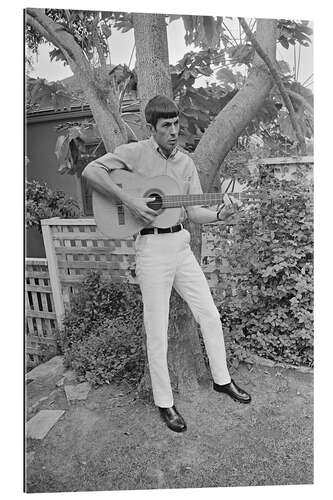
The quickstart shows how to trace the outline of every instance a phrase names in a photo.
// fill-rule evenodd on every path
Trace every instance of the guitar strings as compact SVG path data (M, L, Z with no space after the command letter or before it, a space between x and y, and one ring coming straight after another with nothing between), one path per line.
M237 201L242 201L242 199L246 199L254 201L259 200L269 200L274 201L277 197L275 191L275 196L262 195L246 193L221 193L223 194L215 193L209 193L205 194L183 195L167 195L158 199L154 201L148 202L151 204L158 203L162 202L163 208L175 208L188 205L191 205L191 201L195 202L196 198L203 198L202 204L205 204L205 202L217 203L222 201L225 196L231 197L237 199ZM124 206L123 201L118 203L114 204L114 206L119 207ZM142 197L134 198L143 201L150 197L148 196ZM187 200L182 199L186 196ZM281 193L285 193L282 190Z

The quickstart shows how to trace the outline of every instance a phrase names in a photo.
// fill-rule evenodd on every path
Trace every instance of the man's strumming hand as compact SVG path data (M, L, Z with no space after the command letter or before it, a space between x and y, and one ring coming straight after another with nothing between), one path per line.
M132 198L130 199L123 200L123 202L130 211L134 217L135 217L141 222L147 225L154 221L155 217L159 214L157 212L147 206L147 202L154 201L154 198L147 198L143 199L139 198Z

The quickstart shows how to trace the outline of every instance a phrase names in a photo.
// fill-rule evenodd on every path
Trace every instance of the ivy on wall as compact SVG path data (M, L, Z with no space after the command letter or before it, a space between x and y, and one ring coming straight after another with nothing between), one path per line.
M291 180L279 180L270 168L266 167L259 179L250 181L249 192L258 197L250 202L244 203L239 212L237 225L227 232L225 227L216 225L213 230L218 236L215 240L225 242L221 245L217 244L215 250L215 271L219 280L215 296L227 334L227 346L237 360L246 358L249 351L278 362L286 362L295 365L313 366L313 212L312 183L305 175L301 167L297 167ZM221 271L221 263L227 260L234 293L224 293L228 288L228 279Z

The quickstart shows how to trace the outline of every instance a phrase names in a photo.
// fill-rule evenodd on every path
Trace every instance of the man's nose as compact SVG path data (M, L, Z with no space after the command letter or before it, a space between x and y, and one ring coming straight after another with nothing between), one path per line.
M177 135L178 131L178 127L176 125L172 125L171 128L171 135Z

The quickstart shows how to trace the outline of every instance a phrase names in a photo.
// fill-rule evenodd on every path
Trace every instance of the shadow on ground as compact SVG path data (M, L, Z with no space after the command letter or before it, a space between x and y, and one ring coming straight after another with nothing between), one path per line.
M313 411L312 402L313 378L311 374L278 368L253 367L241 366L234 375L235 380L252 394L253 402L249 405L239 405L227 396L207 389L181 400L175 396L176 406L187 421L188 431L179 435L170 431L160 419L155 407L134 399L134 393L129 391L128 386L111 385L91 390L86 401L69 405L62 387L54 389L38 408L66 409L65 414L41 441L29 439L26 444L26 492L45 492L172 488L191 488L266 485L311 484L313 480Z

